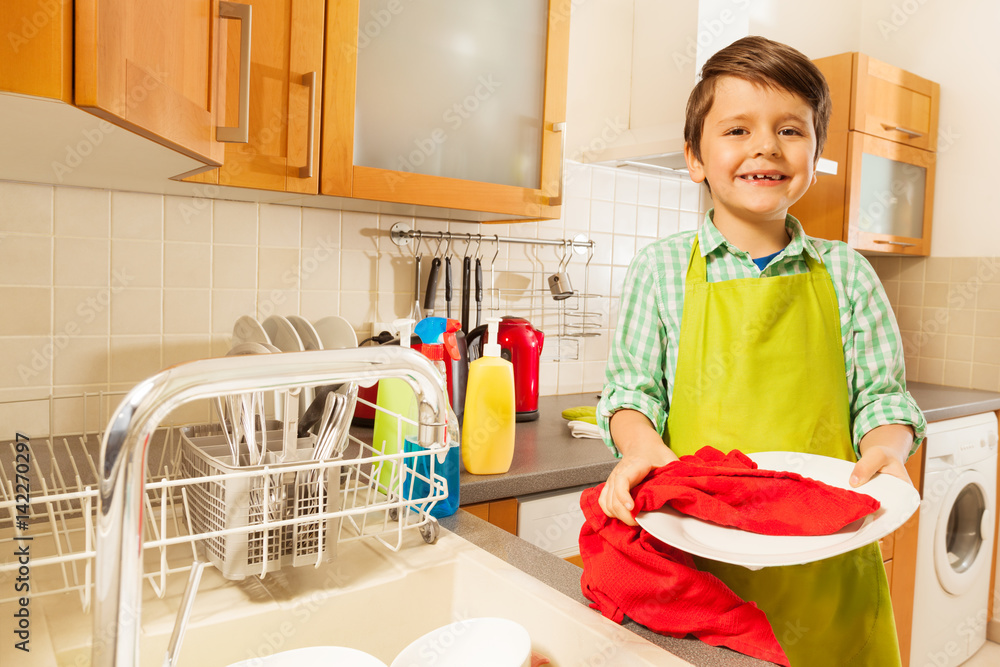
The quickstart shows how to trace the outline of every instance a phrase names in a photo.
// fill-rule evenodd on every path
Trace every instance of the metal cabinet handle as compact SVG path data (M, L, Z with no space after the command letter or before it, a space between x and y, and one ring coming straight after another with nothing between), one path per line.
M303 76L302 84L309 86L310 91L308 121L307 148L307 156L306 165L299 168L299 178L308 179L314 176L315 129L316 111L316 97L318 76L316 70Z
M216 134L217 141L230 143L249 143L249 116L251 40L252 6L223 0L219 4L219 16L223 19L233 19L241 21L241 29L238 124L234 127L218 126Z
M549 197L548 206L561 206L563 199L564 177L564 168L566 149L566 124L564 120L563 122L557 122L552 124L551 131L561 133L561 145L559 162L558 193L555 197Z
M890 125L892 124L880 123L884 130L889 131L893 131L900 132L907 135L912 138L919 138L924 136L924 134L916 131L901 127Z
M873 239L873 243L883 244L894 245L902 247L913 247L917 244L912 243L896 241L883 239Z

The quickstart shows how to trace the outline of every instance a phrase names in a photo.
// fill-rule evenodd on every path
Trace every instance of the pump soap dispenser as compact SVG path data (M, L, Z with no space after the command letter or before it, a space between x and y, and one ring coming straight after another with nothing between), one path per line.
M502 358L498 335L499 319L490 319L488 323L487 343L483 344L483 355L470 364L468 377L461 450L463 463L470 474L497 474L507 472L511 466L514 450L516 417L513 367L510 361Z

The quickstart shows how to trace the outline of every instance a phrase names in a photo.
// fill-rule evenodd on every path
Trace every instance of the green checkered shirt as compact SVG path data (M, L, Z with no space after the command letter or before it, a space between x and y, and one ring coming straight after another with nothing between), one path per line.
M664 432L674 386L687 266L696 233L706 264L708 282L763 276L781 276L807 272L806 254L825 264L833 282L838 302L850 400L853 443L856 453L861 437L876 426L892 423L912 424L916 434L914 452L925 434L926 423L922 413L906 389L901 339L893 313L875 271L862 256L841 242L806 237L799 222L789 214L785 222L791 241L761 272L748 254L729 243L713 224L711 210L697 232L682 232L657 241L640 250L631 263L625 281L618 324L611 345L606 374L606 382L596 415L606 444L619 457L608 430L608 419L616 410L629 407L646 415L660 434Z

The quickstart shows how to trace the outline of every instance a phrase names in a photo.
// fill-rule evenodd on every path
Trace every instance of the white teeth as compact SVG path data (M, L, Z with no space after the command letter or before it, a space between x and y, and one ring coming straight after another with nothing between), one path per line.
M749 180L759 180L763 179L774 180L780 180L784 177L780 175L769 175L751 174L743 177Z

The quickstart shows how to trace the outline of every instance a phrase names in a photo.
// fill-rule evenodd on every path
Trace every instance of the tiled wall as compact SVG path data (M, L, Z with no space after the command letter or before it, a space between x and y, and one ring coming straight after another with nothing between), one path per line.
M927 258L882 257L872 261L882 281L897 318L904 344L908 380L961 387L1000 391L1000 257Z
M241 315L299 314L313 320L333 313L347 317L362 338L370 335L373 322L386 322L408 315L413 302L413 256L390 241L388 229L401 220L421 230L552 239L586 235L597 243L585 273L586 256L573 256L567 265L575 286L601 297L587 300L602 335L575 340L544 366L542 392L548 394L600 390L607 353L608 329L615 322L617 297L629 261L637 249L657 237L697 225L705 202L701 188L679 178L568 163L564 219L550 222L484 225L274 205L0 182L0 420L1 438L16 431L71 433L104 426L96 400L64 399L52 409L41 399L101 391L123 391L169 364L226 353L234 321ZM562 249L502 243L494 261L495 245L482 243L487 284L531 290L558 267ZM496 315L526 306L543 308L536 315L552 336L552 300L510 298L509 290L495 296ZM201 406L175 416L174 421L208 420ZM422 245L425 278L433 244ZM450 249L459 255L468 251L462 242Z

